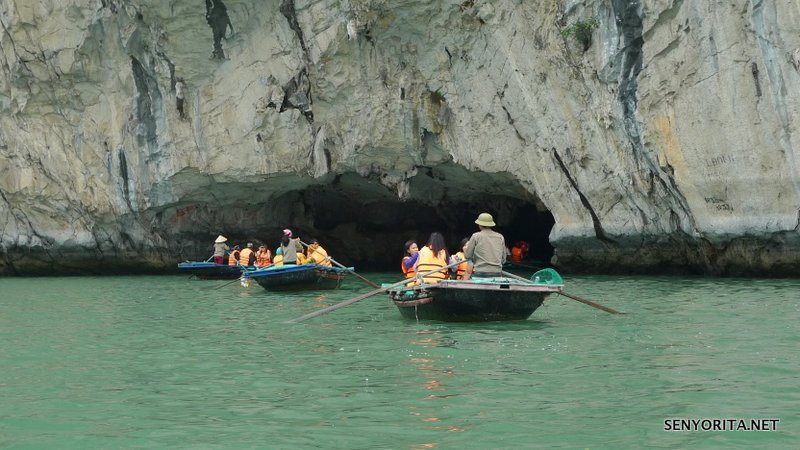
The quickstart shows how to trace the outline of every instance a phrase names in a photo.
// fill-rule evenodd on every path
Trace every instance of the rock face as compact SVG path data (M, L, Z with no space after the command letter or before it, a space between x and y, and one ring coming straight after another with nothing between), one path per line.
M401 256L403 240L442 230L452 243L474 231L473 219L484 210L491 211L509 240L522 236L539 241L537 257L552 257L564 271L794 275L800 270L800 33L800 8L795 0L690 2L681 0L496 1L360 0L3 0L0 11L0 274L162 271L183 260L207 259L215 235L225 233L231 241L276 243L282 228L291 227L302 236L317 236L339 261L394 268Z

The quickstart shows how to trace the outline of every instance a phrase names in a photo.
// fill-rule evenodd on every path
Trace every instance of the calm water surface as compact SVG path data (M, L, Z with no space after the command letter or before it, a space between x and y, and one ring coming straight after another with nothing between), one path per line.
M194 281L181 276L162 277L0 278L0 448L336 448L361 449L658 448L800 448L800 280L743 280L688 278L566 277L566 291L628 313L617 317L560 296L550 298L529 320L510 323L460 324L406 321L383 294L296 325L285 321L372 290L353 277L339 291L275 295L255 285L247 289L220 281ZM665 418L780 418L775 432L717 431L664 431ZM398 282L397 274L362 274L376 282Z

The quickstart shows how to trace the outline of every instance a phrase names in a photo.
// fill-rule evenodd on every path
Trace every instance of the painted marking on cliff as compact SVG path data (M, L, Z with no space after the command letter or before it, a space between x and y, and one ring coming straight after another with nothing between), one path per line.
M710 205L711 208L717 211L723 211L732 212L734 211L733 207L724 200L716 197L703 197L706 204Z
M731 155L723 155L715 157L710 159L706 160L706 168L713 168L724 165L728 165L732 164L736 162L735 156Z

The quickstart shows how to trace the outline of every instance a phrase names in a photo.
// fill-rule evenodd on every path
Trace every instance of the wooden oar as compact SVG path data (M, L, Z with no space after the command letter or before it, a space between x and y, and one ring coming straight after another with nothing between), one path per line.
M616 310L582 298L575 295L564 292L560 290L556 293L577 301L612 314L626 314ZM537 284L530 280L513 274L502 270L502 274L509 277L524 281L530 284Z
M316 317L357 302L403 284L411 282L415 279L413 278L407 278L403 280L384 287L381 287L375 290L354 298L325 308L314 311L310 313L289 321L286 323L297 323ZM458 261L447 266L429 271L418 275L414 278L421 278L443 270L447 270L460 264L463 261Z
M216 290L234 283L237 281L241 281L243 275L238 278L232 281L226 283L222 285L213 288ZM272 263L266 266L260 267L256 270L266 269L275 265L275 263ZM242 268L243 272L247 271L247 268L243 266L237 261L237 265Z
M380 287L379 285L371 281L357 273L351 268L349 268L341 264L328 255L326 257L334 264L339 267L351 273L369 285L376 288ZM307 248L311 247L306 243L301 240L300 243ZM312 249L316 253L322 255L322 253L315 250L317 249Z
M236 282L237 282L241 281L241 277L239 277L232 281L228 282L225 283L219 286L214 287L215 290L217 290L227 286Z

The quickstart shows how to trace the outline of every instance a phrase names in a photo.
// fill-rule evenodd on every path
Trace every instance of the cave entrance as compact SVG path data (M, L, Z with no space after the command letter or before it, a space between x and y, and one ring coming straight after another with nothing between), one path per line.
M369 271L399 271L399 263L403 256L403 245L408 240L414 240L421 246L427 242L431 232L437 231L443 234L450 252L456 251L461 240L479 230L474 222L480 212L490 212L498 225L495 230L503 234L509 247L517 241L528 241L530 250L521 263L534 269L548 266L554 251L548 239L554 223L553 215L535 198L476 192L446 198L434 207L424 199L400 201L395 197L377 197L362 189L350 192L339 185L337 190L325 185L303 191L300 195L309 223L303 233L310 233L319 239L337 261Z
M208 244L218 234L224 234L231 244L264 243L274 251L285 227L305 241L316 237L336 261L363 271L383 271L398 272L405 241L414 240L422 247L433 231L443 233L450 252L456 251L460 241L478 231L475 220L481 212L491 212L497 225L496 230L503 234L509 247L517 241L527 241L531 249L523 263L534 269L548 265L554 253L548 239L554 223L553 216L536 195L524 188L516 178L506 173L473 172L453 164L419 169L414 176L406 178L407 185L391 187L379 176L367 176L351 173L333 175L310 186L303 186L276 194L274 189L286 183L286 179L259 185L246 191L232 193L221 208L191 206L164 216L183 218L180 222L172 223L181 254L188 260L207 258ZM263 200L253 203L237 201L237 196ZM197 232L197 223L205 224L202 236ZM406 193L398 199L398 191Z
M550 266L550 261L554 253L554 249L548 239L555 222L552 213L546 209L542 210L531 204L523 204L515 210L511 221L502 229L498 229L503 233L508 246L513 246L516 241L526 241L529 246L529 251L521 263L521 267L530 266L538 269Z

